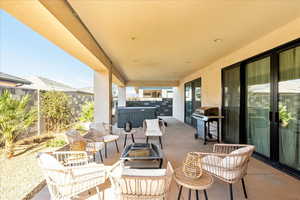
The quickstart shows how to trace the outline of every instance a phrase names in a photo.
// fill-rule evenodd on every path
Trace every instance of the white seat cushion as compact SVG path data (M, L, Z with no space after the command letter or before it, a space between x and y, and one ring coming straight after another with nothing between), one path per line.
M237 156L232 156L226 157L223 159L221 164L223 167L230 168L234 168L239 166L244 162L247 157L247 155L239 155L247 152L251 150L251 148L249 147L244 147L240 148L231 152L229 155L235 155Z
M81 176L87 174L94 173L98 171L99 171L98 175L103 176L104 179L105 175L105 169L106 169L104 165L102 164L91 163L89 164L83 166L85 167L80 167L72 169L72 172L75 177L77 176Z
M149 130L147 129L145 133L146 136L162 136L162 132L159 130Z
M63 183L66 181L65 178L64 173L58 172L60 171L64 171L65 169L65 167L56 159L52 156L46 153L42 153L44 154L41 154L39 159L40 159L42 167L43 168L47 170L48 175L54 182L59 183ZM57 171L51 171L53 170L59 170Z
M160 130L159 121L158 119L153 119L149 120L145 120L146 122L147 130L154 131Z
M141 195L141 196L148 195L160 195L164 193L165 185L166 184L165 179L159 180L154 180L150 178L154 176L157 177L165 176L166 174L166 169L125 169L127 168L123 169L122 175L131 176L146 177L142 179L136 178L140 180L136 181L135 179L129 179L125 182L126 178L123 178L120 180L122 193L129 194L134 194L138 196ZM149 176L149 179L145 178ZM126 186L126 183L130 185Z
M236 177L240 176L241 171L237 170L231 171L227 171L225 170L224 172L224 168L215 167L213 166L209 166L204 164L203 166L202 164L202 168L207 171L218 176L223 178L229 180L235 179Z
M89 152L94 151L98 151L104 148L104 143L102 142L90 142L92 143L87 143L86 147L86 151Z
M105 142L109 142L114 141L119 139L119 136L117 135L106 135L104 136L103 137L103 141Z
M133 176L141 176L145 177L150 176L162 176L166 175L166 169L138 169L124 168L122 174L122 175Z

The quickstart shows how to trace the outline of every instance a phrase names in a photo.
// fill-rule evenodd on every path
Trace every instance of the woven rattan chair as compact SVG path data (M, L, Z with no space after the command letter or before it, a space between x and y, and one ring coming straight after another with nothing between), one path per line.
M240 180L241 180L245 197L247 199L247 194L245 186L244 178L247 173L247 169L250 158L255 148L253 145L226 144L215 144L213 149L213 153L198 153L201 157L201 161L203 170L217 178L229 184L230 192L230 199L232 200L233 198L232 184Z
M94 142L93 140L86 138L82 137L78 131L74 130L70 130L65 133L65 134L70 145L72 150L72 145L74 145L78 142L82 141L86 143L85 150L86 152L91 153L93 154L94 160L95 162L96 156L96 152L99 152L101 161L103 162L102 152L101 152L104 147L104 143L102 142Z
M96 141L99 141L104 142L105 148L105 156L107 159L107 144L110 143L114 142L116 146L117 152L119 152L118 144L117 142L119 138L119 135L114 134L113 131L113 126L107 123L99 122L94 122L90 124L90 133L92 134L92 138Z
M76 197L81 193L87 191L91 189L96 188L99 200L103 198L97 186L105 182L107 178L107 173L106 168L103 164L89 163L88 160L87 153L82 151L77 151L73 152L70 151L66 152L42 153L38 154L38 162L41 168L47 183L50 194L52 200L70 200Z
M117 162L112 168L109 174L109 177L116 195L115 199L118 200L167 200L167 196L169 191L174 171L172 166L170 162L168 162L167 169L136 169L124 168L121 162Z
M148 143L149 137L157 137L159 138L159 142L162 149L163 149L162 141L162 137L165 133L165 126L164 122L159 120L160 119L152 119L148 120L144 120L143 124L143 128L146 138L146 143Z

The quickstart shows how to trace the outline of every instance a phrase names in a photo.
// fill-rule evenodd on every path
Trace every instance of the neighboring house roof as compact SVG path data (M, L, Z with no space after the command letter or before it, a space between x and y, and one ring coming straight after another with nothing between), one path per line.
M94 88L92 87L87 87L83 88L79 88L79 92L80 91L88 93L94 94Z
M0 81L3 82L11 83L17 85L15 86L22 85L27 84L27 85L31 84L31 82L25 79L20 78L15 76L0 72ZM0 84L1 86L1 82Z
M30 76L32 77L27 77L25 78L32 82L32 84L24 87L32 89L37 89L49 91L49 90L62 91L76 91L76 89L72 87L62 83L55 81L42 77L34 76Z
M32 82L32 84L27 86L23 86L24 88L35 89L43 90L47 91L56 90L54 91L72 92L78 92L82 93L93 94L93 90L91 91L81 89L77 89L63 83L56 81L44 77L34 76L30 76L32 77L25 77Z

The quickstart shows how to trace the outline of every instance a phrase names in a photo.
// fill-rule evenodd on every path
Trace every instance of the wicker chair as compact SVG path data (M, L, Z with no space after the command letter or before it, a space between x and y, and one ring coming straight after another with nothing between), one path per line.
M93 140L86 138L82 137L78 131L74 130L70 130L65 133L65 134L70 145L76 145L76 143L82 141L86 143L85 150L86 152L91 153L93 154L94 162L96 158L96 152L99 152L102 163L103 161L102 152L101 152L104 147L104 143L102 142L94 142Z
M90 132L92 135L93 140L98 141L104 142L105 148L105 156L107 159L107 144L110 143L115 142L115 143L117 151L118 153L119 151L117 140L119 139L119 135L114 134L113 131L113 126L107 123L99 122L94 122L90 124Z
M115 192L115 199L118 200L166 200L170 187L173 176L174 171L172 166L170 162L168 162L167 169L136 169L124 168L121 161L112 166L109 176L113 188Z
M47 183L50 194L52 200L70 200L77 196L81 193L87 191L91 189L96 188L99 200L103 198L97 186L105 182L107 178L107 168L103 164L89 163L88 161L87 152L77 151L73 152L69 151L66 152L42 153L38 154L38 162L41 168Z
M247 199L247 194L245 186L244 178L247 173L247 169L250 158L255 148L253 145L226 144L215 144L213 149L213 153L206 153L198 152L201 158L202 169L208 173L221 180L229 184L230 194L230 199L232 200L233 198L232 184L240 180L241 180L245 197Z
M162 137L165 133L165 126L164 122L162 122L158 119L152 119L148 120L144 120L143 124L143 128L146 138L146 143L148 143L149 137L157 137L159 138L159 142L162 149L163 149L162 141Z

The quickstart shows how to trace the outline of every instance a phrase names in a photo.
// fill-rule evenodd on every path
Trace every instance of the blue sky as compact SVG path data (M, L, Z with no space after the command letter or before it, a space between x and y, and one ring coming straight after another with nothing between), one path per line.
M12 16L0 9L0 71L2 72L21 77L32 76L41 76L64 83L76 88L89 87L93 85L93 70L50 42L28 27L17 20Z

